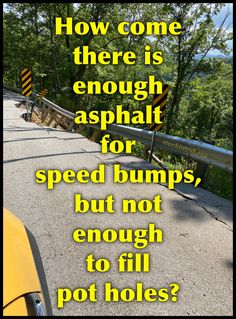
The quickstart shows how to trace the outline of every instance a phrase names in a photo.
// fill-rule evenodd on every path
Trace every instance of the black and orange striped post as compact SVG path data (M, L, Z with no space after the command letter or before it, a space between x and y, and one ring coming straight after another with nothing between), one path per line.
M162 129L163 125L164 115L165 117L166 111L167 97L170 87L168 84L164 84L163 87L162 93L160 94L155 94L153 97L152 103L153 109L157 107L161 107L160 108L161 113L160 118L162 122L163 123L158 124L153 121L151 125L150 126L150 130L153 131L152 141L148 159L148 160L151 164L152 159L152 155L154 146L155 138L156 131L160 131Z
M39 93L38 95L40 100L41 99L44 98L48 93L48 89L42 89Z
M163 122L166 111L167 97L170 87L168 84L164 84L163 87L163 92L160 94L155 94L153 97L152 104L153 108L160 107L160 111L162 112L160 116L162 123L160 124L155 123L153 122L150 126L150 130L153 131L159 131L162 129L163 125Z
M31 96L32 92L32 77L31 70L27 68L23 68L21 71L20 75L21 81L22 95L26 96L27 97Z
M24 95L27 99L26 107L27 111L27 121L31 120L30 119L29 114L29 97L31 96L32 92L32 74L31 70L27 68L23 68L20 73L21 87L22 91L22 95Z

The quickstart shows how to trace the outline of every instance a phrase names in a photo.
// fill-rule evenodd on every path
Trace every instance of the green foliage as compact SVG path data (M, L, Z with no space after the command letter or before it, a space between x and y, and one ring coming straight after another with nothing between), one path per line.
M144 152L144 145L138 142L136 142L136 143L132 148L133 153L132 153L133 155L138 157L142 157Z
M206 173L205 178L205 182L203 186L205 188L208 190L213 192L220 196L230 200L233 200L233 178L232 174L228 173L221 169L216 167L209 167Z
M232 65L216 59L210 59L206 65L205 73L196 76L189 84L185 95L180 104L180 116L181 120L176 126L176 131L181 136L186 138L204 141L212 144L232 150L232 132L233 128L232 115L233 110L232 105Z

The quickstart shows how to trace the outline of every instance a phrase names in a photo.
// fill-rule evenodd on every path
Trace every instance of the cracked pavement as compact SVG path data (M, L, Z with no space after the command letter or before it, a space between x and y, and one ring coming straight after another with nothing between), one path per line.
M232 315L233 302L232 298L233 292L232 273L233 265L232 236L232 203L203 189L179 183L173 191L160 184L116 184L112 183L113 163L121 163L121 167L128 168L136 167L147 168L148 164L142 160L132 156L110 154L101 154L99 145L88 140L81 135L47 127L38 126L34 123L26 122L19 116L26 111L15 107L17 100L23 98L12 93L4 91L4 206L12 211L29 229L34 234L40 249L50 293L54 315L69 316L119 315L123 316L172 315ZM78 228L98 228L102 230L109 228L117 229L124 228L145 228L152 222L163 231L163 243L151 243L144 249L135 249L132 244L116 242L112 243L75 243L72 238L72 231ZM91 182L84 184L75 183L71 184L59 183L52 192L47 190L45 185L35 184L35 172L39 169L71 169L75 170L86 169L90 171L97 168L100 163L105 163L106 173L106 184L95 184ZM166 302L103 302L104 282L111 282L112 286L120 289L129 287L135 288L136 282L143 282L145 288L152 287L156 289L164 287L168 288L170 299ZM115 200L115 214L106 213L98 214L89 212L84 214L75 214L73 201L75 193L79 193L86 199L101 199L113 193ZM79 287L86 287L96 282L98 301L93 303L88 301L80 302L73 301L66 303L63 309L57 309L57 287L68 287L73 290ZM150 272L118 273L116 260L122 252L150 253ZM163 213L122 213L121 204L123 198L131 198L137 201L144 199L153 199L157 194L161 195ZM89 273L86 269L85 257L93 253L95 258L107 258L112 265L107 273ZM170 283L179 283L178 302L171 302Z

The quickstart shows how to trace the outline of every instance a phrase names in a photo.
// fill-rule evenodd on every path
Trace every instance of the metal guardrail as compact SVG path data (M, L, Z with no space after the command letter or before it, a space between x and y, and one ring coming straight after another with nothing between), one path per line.
M229 171L229 172L233 172L233 152L222 148L198 141L192 140L187 139L156 132L154 146L160 149L165 150L178 155L182 155L204 163L213 165ZM109 125L107 131L113 134L117 135L121 135L131 139L134 139L147 145L151 145L152 136L153 132L142 129L113 124Z
M219 167L233 173L233 152L225 149L202 142L178 137L156 132L154 146L160 149L179 155L185 156L194 160ZM136 140L146 145L150 145L151 144L153 132L144 129L140 129L132 127L114 124L109 124L106 131L114 135L118 135L134 140ZM45 107L46 106L70 120L74 120L77 115L60 107L54 103L50 101L45 98L41 99ZM85 124L88 126L98 129L100 129L100 125L95 125ZM38 97L37 94L33 93L32 96L34 99ZM11 88L4 86L5 89L11 90ZM70 124L70 130L73 126L73 121L71 126Z
M75 120L74 119L76 116L77 115L60 107L54 103L50 101L45 98L43 98L42 101L43 102L50 108L62 115L70 119L71 119Z

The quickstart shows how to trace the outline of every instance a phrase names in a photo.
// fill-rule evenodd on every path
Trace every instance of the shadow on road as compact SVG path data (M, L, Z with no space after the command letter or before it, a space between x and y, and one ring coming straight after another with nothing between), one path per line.
M39 158L51 157L58 156L68 156L81 154L85 154L102 153L99 151L85 151L81 152L73 152L63 153L49 154L33 156L20 158L12 159L3 161L4 164L6 164L21 161L34 159Z
M196 222L201 221L204 219L208 218L208 215L206 214L199 213L199 207L196 205L189 205L187 204L193 200L191 200L185 199L185 205L183 205L183 198L179 197L181 198L178 200L171 200L171 204L174 208L175 215L175 219L179 221L185 221L189 219L196 221Z
M230 269L233 268L233 261L228 259L226 260L224 260L224 265L228 268Z
M3 141L3 143L18 142L33 140L38 140L53 139L68 140L86 139L85 137L71 138L66 138L50 137L44 137L40 138L25 138L19 139L9 140Z
M65 131L51 128L47 127L38 127L26 129L25 127L17 127L13 126L15 127L4 128L3 131L5 131L9 133L13 132L17 132L34 131L42 131L42 130L58 132L61 133L59 132L65 133Z
M190 220L196 222L202 222L210 217L215 218L216 221L219 221L227 224L227 221L232 222L233 218L233 211L231 202L220 197L202 188L194 188L193 185L180 183L181 184L176 184L174 191L178 192L179 196L177 200L170 199L173 210L175 214L174 217L177 221L185 221ZM135 162L123 162L119 160L122 155L117 157L118 160L106 161L105 164L109 165L119 163L122 169L128 170L133 169L145 170L149 169L160 170L158 166L151 164L144 160L142 160ZM158 185L163 185L163 187L167 187L167 183L158 183ZM199 214L199 207L201 207L204 213L200 212ZM183 200L186 203L183 206ZM178 190L182 190L182 192Z
M222 203L221 207L215 203L214 198L209 197L208 201L203 204L202 199L196 192L196 200L185 199L186 204L183 208L183 197L178 200L171 200L171 205L173 205L175 214L175 220L182 221L191 220L196 222L200 222L204 219L208 219L210 217L214 218L215 220L223 223L227 225L227 221L232 222L233 218L233 211L230 206L226 206ZM199 205L205 212L205 214L199 212ZM195 205L188 205L189 201L197 204ZM219 200L225 201L219 197ZM217 195L212 194L213 197Z

